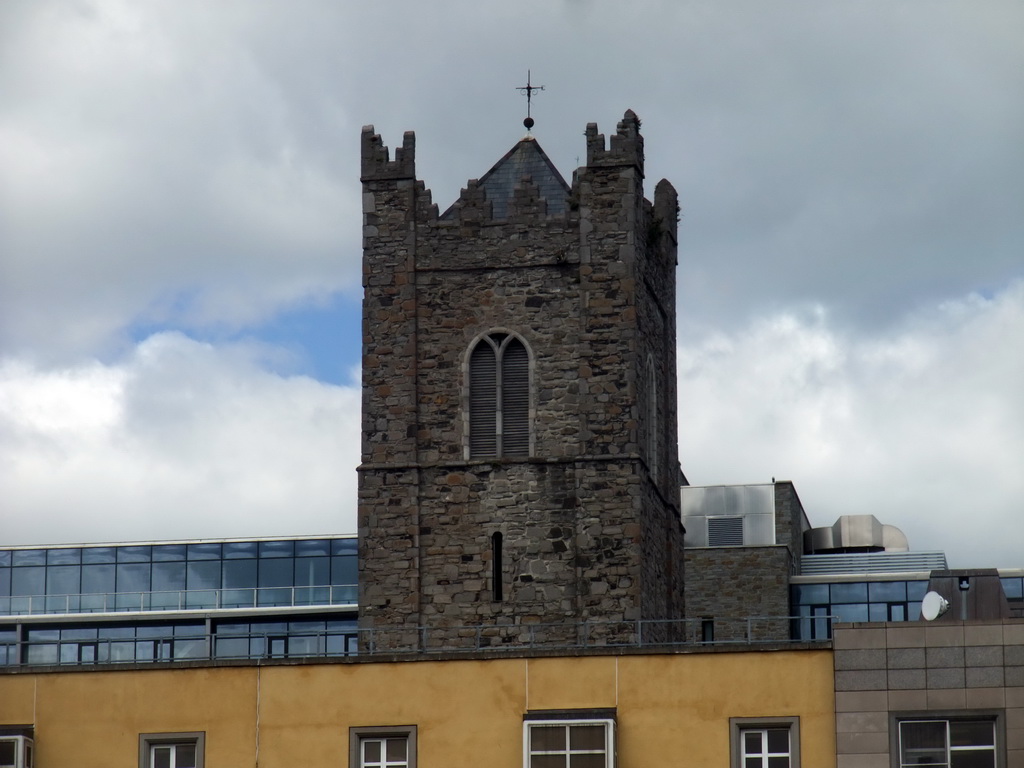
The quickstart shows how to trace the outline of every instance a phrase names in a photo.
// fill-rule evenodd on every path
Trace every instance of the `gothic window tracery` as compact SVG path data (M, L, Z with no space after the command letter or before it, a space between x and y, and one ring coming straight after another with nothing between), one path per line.
M530 452L530 362L528 350L521 339L509 333L492 333L480 338L470 353L468 377L469 458L504 458L527 457Z

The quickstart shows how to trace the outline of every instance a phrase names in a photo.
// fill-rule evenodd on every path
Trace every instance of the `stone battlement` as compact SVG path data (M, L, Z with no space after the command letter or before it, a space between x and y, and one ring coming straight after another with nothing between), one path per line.
M362 128L361 143L361 180L366 181L377 179L415 179L415 134L411 131L404 132L403 146L395 150L395 160L390 160L388 147L383 143L380 135L375 133L373 125L367 125Z
M605 138L603 134L598 134L597 123L588 123L586 129L587 165L591 167L636 166L643 174L644 158L644 147L643 138L640 132L640 120L632 110L627 110L618 125L616 134L611 136L610 148L606 148Z
M446 213L440 224L455 223L462 224L471 223L484 224L493 222L542 223L548 220L565 221L570 210L550 211L548 201L543 196L539 187L530 176L524 176L513 186L512 195L501 208L502 215L496 215L494 202L488 199L486 191L478 179L471 179L461 191L458 199Z

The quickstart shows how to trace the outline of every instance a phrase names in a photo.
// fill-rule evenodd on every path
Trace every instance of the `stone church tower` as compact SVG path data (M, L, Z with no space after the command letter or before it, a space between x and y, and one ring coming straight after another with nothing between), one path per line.
M644 155L639 119L628 110L608 145L593 123L586 127L587 162L567 184L531 135L518 142L485 176L469 182L456 203L441 216L415 171L415 137L408 132L393 159L371 126L363 128L361 156L364 222L362 462L359 472L360 625L364 642L378 649L409 650L505 645L629 641L642 619L645 639L669 631L659 620L683 618L683 533L680 521L676 409L675 302L677 195L667 180L656 185L653 205L643 197Z

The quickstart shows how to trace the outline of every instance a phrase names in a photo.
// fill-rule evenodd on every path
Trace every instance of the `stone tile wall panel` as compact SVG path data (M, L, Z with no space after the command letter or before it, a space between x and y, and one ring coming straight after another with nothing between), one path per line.
M927 717L930 712L937 717L998 714L1006 734L1006 766L1024 766L1024 743L1017 743L1017 723L1024 723L1024 677L1015 673L1024 668L1012 662L1023 655L1020 618L986 623L979 622L907 625L883 624L837 625L834 629L834 655L836 691L838 765L854 765L867 756L886 766L894 736L888 731L897 716ZM886 722L886 740L866 750L873 742L867 733L866 723ZM874 669L871 662L882 658Z

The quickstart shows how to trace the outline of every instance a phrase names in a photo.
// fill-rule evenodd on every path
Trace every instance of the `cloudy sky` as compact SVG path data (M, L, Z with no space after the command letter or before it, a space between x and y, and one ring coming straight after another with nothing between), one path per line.
M334 2L327 0L2 0L0 18L0 539L6 544L354 532L358 423L360 229L358 150L360 127L372 122L391 148L416 130L418 171L442 209L521 137L525 103L514 89L533 70L537 138L567 179L584 154L583 128L593 120L607 135L629 107L644 120L649 191L664 176L679 189L682 207L679 279L680 454L693 485L794 480L813 525L830 525L841 514L869 513L904 530L916 550L945 549L954 567L1024 567L1024 6L1019 0L704 1Z

